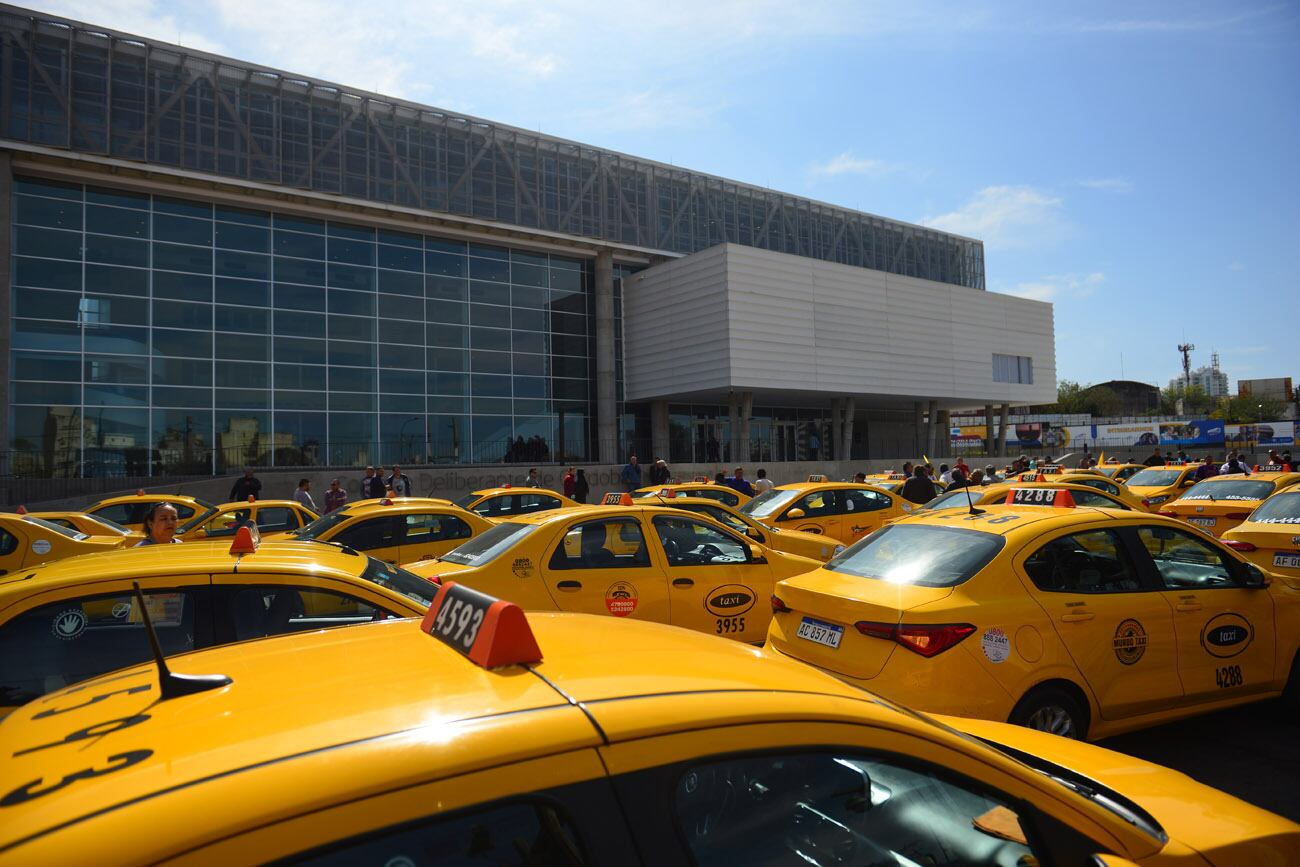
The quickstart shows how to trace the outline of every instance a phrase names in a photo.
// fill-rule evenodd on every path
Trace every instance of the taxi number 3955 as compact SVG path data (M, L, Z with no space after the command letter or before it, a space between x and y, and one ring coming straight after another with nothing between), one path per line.
M433 629L439 632L444 638L459 642L467 649L472 648L486 611L465 601L449 597L440 609L433 625Z
M1216 685L1220 688L1227 688L1236 687L1244 685L1244 678L1240 666L1234 665L1216 669Z
M741 616L735 617L722 617L716 619L716 634L722 634L739 633L745 631L745 617Z

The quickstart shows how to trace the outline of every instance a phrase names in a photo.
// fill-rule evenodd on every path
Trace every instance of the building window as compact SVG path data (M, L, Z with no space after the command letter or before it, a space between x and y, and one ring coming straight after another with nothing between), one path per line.
M1000 382L1026 384L1033 384L1032 357L998 354L994 353L992 357L993 382Z

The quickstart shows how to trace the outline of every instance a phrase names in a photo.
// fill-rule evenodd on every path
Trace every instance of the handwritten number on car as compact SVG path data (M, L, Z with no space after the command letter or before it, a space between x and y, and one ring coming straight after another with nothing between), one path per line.
M745 617L739 616L737 617L722 617L716 619L716 634L726 634L739 633L745 631Z
M1240 666L1236 665L1229 666L1216 669L1216 685L1220 688L1227 688L1238 687L1244 685L1244 678Z

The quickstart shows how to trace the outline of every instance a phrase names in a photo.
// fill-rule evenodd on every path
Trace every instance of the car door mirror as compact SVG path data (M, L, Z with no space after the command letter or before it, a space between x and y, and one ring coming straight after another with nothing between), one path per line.
M751 544L746 546L749 562L759 564L763 564L768 563L764 554L764 549L757 545Z
M806 513L801 509L797 508L793 508L786 513L785 518L795 520L804 518Z
M1245 563L1245 575L1244 586L1249 589L1262 589L1267 587L1269 583L1268 577L1265 572L1255 565L1251 563Z
M1180 485L1185 488L1191 486L1195 483L1193 479L1185 479Z
M747 528L746 534L751 538L758 541L762 541L763 537L761 532L756 528Z

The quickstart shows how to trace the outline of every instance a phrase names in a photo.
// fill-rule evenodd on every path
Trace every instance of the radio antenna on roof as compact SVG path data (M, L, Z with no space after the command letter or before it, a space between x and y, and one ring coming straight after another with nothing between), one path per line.
M200 675L190 675L173 673L168 668L143 595L138 582L133 581L132 586L159 673L159 683L161 698L165 700L219 688L233 683L231 678L223 674Z
M970 491L970 484L969 479L963 479L966 483L964 486L968 502L969 513L972 515L977 515L984 514L987 510L978 509L974 506L972 497Z

